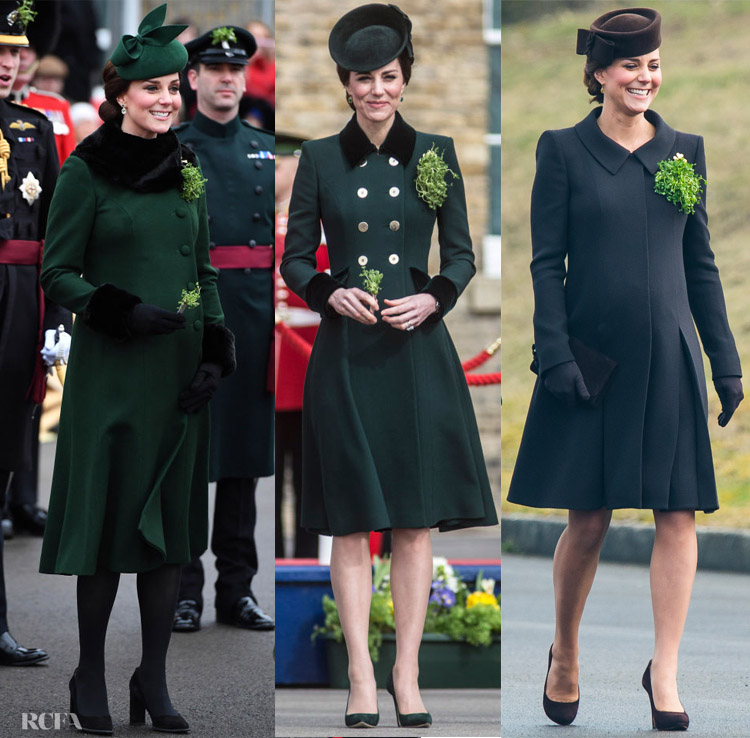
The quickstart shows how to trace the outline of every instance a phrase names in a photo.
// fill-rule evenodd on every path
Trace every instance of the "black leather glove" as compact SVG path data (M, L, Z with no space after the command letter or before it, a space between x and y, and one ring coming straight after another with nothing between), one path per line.
M182 411L189 414L195 413L202 409L211 399L218 388L223 367L215 363L205 362L199 366L188 389L179 394L179 406Z
M579 400L584 401L590 400L590 396L583 379L580 369L575 361L569 361L553 367L545 372L543 380L547 390L569 407L575 407Z
M152 304L144 303L137 303L130 311L126 319L128 329L133 335L146 336L168 334L185 327L185 316L174 311L165 310Z
M719 426L724 427L728 424L738 406L744 397L741 380L738 376L715 377L713 382L721 403L722 410L718 417L718 422Z

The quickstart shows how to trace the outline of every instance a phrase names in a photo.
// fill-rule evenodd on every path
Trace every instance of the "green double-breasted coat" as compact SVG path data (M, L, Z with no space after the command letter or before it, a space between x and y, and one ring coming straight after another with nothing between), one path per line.
M177 186L148 185L155 175L147 171L134 182L116 181L102 173L110 156L121 157L112 164L113 176L122 179L129 154L134 168L150 155L150 140L139 140L105 124L99 135L104 135L98 148L88 145L86 160L74 152L63 166L50 210L42 276L43 288L53 299L77 313L64 392L48 519L41 559L41 572L92 575L99 566L121 572L145 571L165 563L187 563L207 546L207 507L209 410L188 416L178 408L178 394L188 387L202 357L204 326L224 321L208 256L208 224L204 196L186 202ZM193 289L198 281L201 287L200 306L186 311L186 328L167 335L115 337L91 328L92 299L106 283L167 310L176 310L183 289ZM168 164L178 167L185 152L170 132L160 170ZM107 316L93 316L99 323L119 320L114 305L107 305Z
M416 194L415 182L419 157L435 143L453 172L460 172L451 138L417 132L397 116L385 141L377 151L353 119L339 135L304 144L294 187L281 272L289 287L323 315L307 371L303 407L303 485L302 524L310 530L338 536L358 531L413 527L459 528L497 523L471 401L461 365L442 319L475 272L462 180L455 180L442 207L432 211ZM326 300L337 287L362 286L361 268L383 272L379 303L425 290L441 302L441 311L411 332L397 330L381 320L370 327L331 312ZM441 261L440 275L431 279L426 270L434 224L438 225ZM321 224L326 236L332 276L315 271Z

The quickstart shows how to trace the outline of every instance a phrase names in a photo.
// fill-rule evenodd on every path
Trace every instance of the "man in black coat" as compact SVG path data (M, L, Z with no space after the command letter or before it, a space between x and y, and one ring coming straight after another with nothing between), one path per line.
M70 313L40 297L39 276L41 248L48 210L59 169L52 125L44 115L33 110L7 101L19 66L19 49L29 44L25 32L29 17L13 2L0 2L0 214L0 323L0 488L0 509L3 505L13 472L30 468L32 417L44 394L46 372L40 344L45 331L54 331L61 323L70 331ZM2 536L0 536L0 665L30 665L49 658L44 650L24 648L9 634L2 556Z

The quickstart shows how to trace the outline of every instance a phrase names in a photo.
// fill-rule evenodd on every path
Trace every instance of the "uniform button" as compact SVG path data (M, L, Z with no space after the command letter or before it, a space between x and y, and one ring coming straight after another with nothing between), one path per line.
M259 143L255 140L251 140L250 144L252 148L257 149L259 148Z
M258 170L262 169L262 162L256 160L254 163L255 168Z
M251 239L248 243L250 247L254 247L258 244L257 243L255 239Z
M260 213L256 213L258 212L254 213L253 212L252 219L253 222L257 222L261 220L261 216Z
M357 190L357 194L359 198L363 198L367 197L369 191L365 188L360 188Z
M366 159L361 162L360 161L359 167L365 167L367 165L367 161Z
M263 188L261 185L257 185L254 190L256 195L258 195L262 194L263 190Z
M175 211L175 215L180 218L182 218L186 217L187 213L187 212L186 208L182 207L178 207Z
M399 261L399 256L396 254L391 254L389 257L389 262L394 265L398 263Z
M200 320L195 320L193 324L193 326L196 331L201 329L202 327L202 321Z
M367 222L361 221L358 225L358 230L363 233L367 231L369 226Z
M244 274L248 275L252 273L252 269L250 268L244 268L243 270Z
M394 231L398 231L400 227L400 223L396 220L392 220L389 225L390 230L396 232Z
M393 157L390 157L389 160L389 164L392 166L397 166L399 163L399 161Z
M389 195L392 197L396 197L399 195L400 191L398 187L391 187L389 191Z
M358 259L358 263L360 266L364 266L368 263L368 259L366 255L361 255Z
M281 289L276 291L276 296L278 300L284 300L288 297L289 293L286 289Z
M191 250L189 246L185 244L180 247L180 252L181 254L186 256L190 254Z

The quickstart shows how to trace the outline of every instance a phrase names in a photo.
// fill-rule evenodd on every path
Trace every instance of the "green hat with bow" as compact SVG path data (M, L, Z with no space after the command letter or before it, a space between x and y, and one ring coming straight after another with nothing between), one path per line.
M185 48L176 38L187 26L183 25L163 25L167 7L166 2L148 13L143 19L135 36L127 34L121 38L111 57L117 73L123 79L128 80L149 79L181 71L187 64L188 54Z

